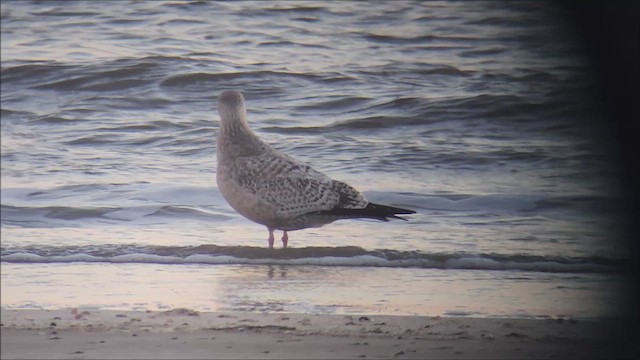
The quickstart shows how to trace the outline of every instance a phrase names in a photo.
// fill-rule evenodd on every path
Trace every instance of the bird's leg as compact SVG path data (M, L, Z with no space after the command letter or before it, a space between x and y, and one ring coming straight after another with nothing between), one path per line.
M283 248L287 248L288 242L288 236L287 231L284 231L281 240L282 240Z
M268 237L269 248L272 249L274 248L274 233L273 235L274 229L269 228L268 230L269 232L269 239Z

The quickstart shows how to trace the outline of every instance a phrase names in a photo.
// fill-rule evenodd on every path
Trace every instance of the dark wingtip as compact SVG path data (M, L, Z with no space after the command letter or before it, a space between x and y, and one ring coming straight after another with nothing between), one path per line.
M413 210L407 209L378 204L373 203L369 203L364 210L369 212L373 214L378 214L385 217L399 219L407 221L407 219L396 215L407 215L417 213Z
M409 221L409 220L403 217L402 217L395 215L391 215L390 218L398 219L401 220L405 221ZM387 219L385 219L385 221L390 221ZM416 212L411 212L413 213L409 213L412 214Z
M397 210L393 213L396 214L415 214L416 212L417 211L406 209L398 208L388 207ZM379 204L378 206L380 206Z
M387 222L391 219L397 219L405 221L409 221L407 219L396 215L414 214L416 212L412 210L377 204L370 203L364 208L357 209L343 208L335 208L331 210L318 211L311 213L317 215L326 215L337 216L347 218L366 218L379 220Z

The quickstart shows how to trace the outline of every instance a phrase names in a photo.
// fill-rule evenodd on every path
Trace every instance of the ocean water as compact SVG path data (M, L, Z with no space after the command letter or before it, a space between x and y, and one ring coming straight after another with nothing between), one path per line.
M617 187L618 168L611 153L612 140L600 126L604 115L593 92L592 67L562 10L549 2L337 2L7 1L1 3L1 214L2 306L8 308L50 308L78 306L109 309L161 309L177 307L211 310L541 317L553 316L596 317L615 314L630 258L620 220L622 189ZM245 94L251 128L277 148L336 179L351 183L372 201L416 210L408 222L340 221L321 228L290 232L290 249L269 251L266 229L241 217L226 204L216 186L217 95L232 88Z

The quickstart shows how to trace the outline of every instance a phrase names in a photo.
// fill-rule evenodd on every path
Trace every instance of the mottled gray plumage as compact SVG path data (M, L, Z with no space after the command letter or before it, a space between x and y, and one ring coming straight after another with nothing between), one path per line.
M347 184L334 180L304 164L274 149L262 141L250 130L246 118L246 107L243 95L236 91L225 91L218 98L218 109L220 120L217 148L217 184L226 201L240 214L253 221L266 226L269 231L269 246L273 248L273 233L275 229L283 230L283 247L287 247L287 231L297 230L312 227L319 227L340 219L351 218L370 218L388 221L388 217L401 219L395 214L410 214L414 211L369 203L361 193Z

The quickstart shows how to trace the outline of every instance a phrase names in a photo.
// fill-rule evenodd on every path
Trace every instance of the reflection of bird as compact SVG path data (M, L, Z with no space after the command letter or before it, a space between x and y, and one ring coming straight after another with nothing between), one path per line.
M370 203L362 194L352 187L342 182L333 180L327 176L277 151L258 138L250 129L247 122L244 96L238 91L225 91L218 97L218 110L220 117L220 122L217 146L217 182L219 189L226 200L238 213L255 222L266 226L269 232L269 247L273 248L275 228L284 231L282 238L283 247L287 248L288 236L287 232L312 227L319 227L340 219L357 218L367 218L387 221L391 218L407 220L395 215L400 214L412 214L416 211Z

